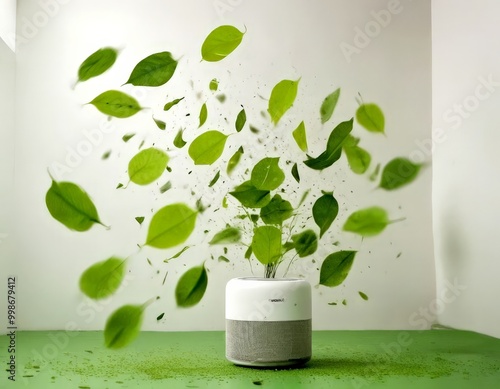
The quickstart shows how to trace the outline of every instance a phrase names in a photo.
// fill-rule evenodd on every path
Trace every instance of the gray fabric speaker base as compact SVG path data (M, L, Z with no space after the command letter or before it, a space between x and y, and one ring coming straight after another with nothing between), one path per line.
M259 367L273 367L299 365L306 363L311 357L311 320L285 321L241 321L226 319L226 358L237 365Z

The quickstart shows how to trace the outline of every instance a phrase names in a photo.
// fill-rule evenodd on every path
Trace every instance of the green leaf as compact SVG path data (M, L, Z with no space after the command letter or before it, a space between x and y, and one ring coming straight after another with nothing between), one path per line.
M177 98L169 102L164 105L163 110L166 111L170 110L172 107L176 105L184 99L186 97L181 97L183 98Z
M323 195L317 199L313 206L312 211L314 220L316 224L320 229L320 239L324 234L328 230L332 223L335 219L338 213L339 208L337 200L334 198L333 194L329 193Z
M244 257L245 259L249 260L252 254L253 250L252 251L252 246L250 245L245 252Z
M78 81L81 82L86 81L92 78L102 74L107 70L115 63L118 53L115 49L107 47L108 48L102 48L91 54L88 58L83 61L78 70Z
M369 299L367 295L364 293L360 291L358 291L358 293L363 300L367 301Z
M153 119L155 123L160 130L165 130L166 128L166 124L165 122L158 119L155 119L153 116Z
M371 162L371 156L368 152L357 145L360 140L349 135L343 145L343 149L345 153L350 167L353 172L357 174L364 174L367 170Z
M322 170L330 166L340 158L342 149L342 145L344 141L348 136L352 130L353 124L353 119L343 122L336 126L332 131L328 139L325 151L316 158L312 158L303 162L310 168L317 170Z
M215 130L211 130L200 135L194 139L189 148L188 153L196 165L210 165L216 161L222 154L224 149L227 138L227 135Z
M250 181L247 181L242 184L236 187L234 191L228 193L237 199L243 206L251 208L261 208L267 205L271 200L270 191L266 190L260 190L254 187Z
M180 129L177 133L174 139L173 143L175 147L179 148L183 148L186 144L187 142L184 141L182 136L183 134L183 129Z
M308 148L308 146L306 136L306 131L304 122L302 121L299 125L292 133L293 136L298 146L302 151L306 152Z
M131 159L128 165L128 174L131 181L139 185L146 185L152 183L162 175L169 160L168 154L158 149L152 147L140 151Z
M377 206L366 208L352 213L348 218L343 226L343 230L355 233L365 237L373 236L381 233L390 222L386 210Z
M228 263L231 261L228 258L222 255L221 254L218 258L219 263L220 262L224 262Z
M297 163L294 163L294 164L291 171L293 178L298 182L296 183L300 183L300 177L298 169L298 167Z
M134 115L142 109L136 99L120 91L114 90L109 90L102 93L87 104L93 104L101 113L119 118L126 118Z
M417 176L422 165L413 163L409 160L405 158L395 158L388 163L383 169L381 178L380 187L387 190L392 190L397 189L414 181Z
M208 276L204 264L190 269L182 275L177 284L175 294L177 306L186 308L191 307L199 303L203 296L206 290L208 282Z
M268 157L259 161L253 168L251 174L251 182L257 189L262 190L273 190L279 187L283 182L285 178L285 174L278 165L279 157L274 158Z
M211 245L218 244L235 243L239 242L241 238L241 234L239 229L232 227L228 227L223 230L215 234L214 236L209 243Z
M170 181L168 181L168 182L161 186L160 189L160 193L162 193L162 194L166 192L167 191L172 188L172 185Z
M143 318L144 307L140 305L124 305L113 312L106 322L104 333L104 338L106 347L112 349L119 349L125 347L135 339L139 334Z
M201 54L203 59L210 62L214 62L222 60L234 51L238 47L242 40L244 33L232 26L226 25L218 27L211 32L204 41L201 48Z
M380 162L379 164L377 164L373 172L370 174L369 179L372 182L376 180L380 170L381 164L380 166Z
M80 289L87 297L94 299L101 299L109 296L116 292L123 280L125 275L125 260L118 258L112 257L106 260L96 263L85 270L82 274L79 283Z
M227 165L227 169L226 171L229 176L238 164L241 158L241 157L244 153L243 147L240 146L238 150L233 155L229 160Z
M290 202L282 199L280 195L276 194L271 200L265 207L261 208L260 215L264 223L269 224L281 224L293 215L293 208Z
M377 133L384 133L385 119L382 110L375 104L363 104L358 107L356 114L356 118L359 124L369 131Z
M338 251L327 256L322 264L320 271L320 285L331 287L339 286L347 277L352 266L357 251Z
M312 230L308 229L298 234L292 235L292 240L295 249L300 258L305 257L310 255L316 252L318 245L318 239L316 235Z
M340 88L338 88L324 99L321 106L320 111L321 120L322 124L323 124L329 120L333 114L335 108L337 104L340 94Z
M218 94L217 96L216 94L216 98L220 103L224 103L226 100L226 95L224 94Z
M283 80L276 84L271 93L268 105L268 111L274 124L277 125L282 116L290 109L294 102L298 91L298 86L300 79L295 81L289 80Z
M164 317L165 313L161 313L161 314L157 316L156 320L159 321Z
M167 52L160 52L149 56L140 61L134 68L126 84L131 84L135 86L147 86L156 87L165 84L173 75L176 69L177 61L172 58L171 53Z
M141 226L143 222L145 218L146 217L141 216L139 217L135 217L135 219Z
M215 78L211 80L209 84L209 89L213 92L217 91L219 83L219 81Z
M220 171L218 170L216 174L214 176L210 182L208 186L211 187L217 182L220 177Z
M111 150L109 150L107 151L103 154L101 158L104 160L108 159L111 154Z
M95 223L102 224L99 218L98 213L94 204L86 192L76 184L69 182L57 182L52 179L52 184L46 195L45 201L48 209L53 218L60 222L70 229L82 232L90 229Z
M185 246L185 247L174 255L164 260L165 263L169 262L170 260L175 259L181 256L184 252L190 248L190 246Z
M254 234L251 245L254 255L262 264L266 265L272 263L274 263L280 259L282 254L281 235L281 230L273 226L262 226L254 229Z
M246 113L244 109L243 109L238 113L237 118L235 124L235 128L237 132L240 132L243 128L246 122Z
M202 126L206 121L208 116L208 112L207 107L205 102L200 109L199 118L199 124L198 128Z
M196 212L183 203L176 203L162 208L154 214L150 223L147 236L146 245L157 248L168 248L173 247L186 241L193 231L195 226L197 212Z
M134 133L129 133L122 136L122 138L123 142L127 142L137 134Z

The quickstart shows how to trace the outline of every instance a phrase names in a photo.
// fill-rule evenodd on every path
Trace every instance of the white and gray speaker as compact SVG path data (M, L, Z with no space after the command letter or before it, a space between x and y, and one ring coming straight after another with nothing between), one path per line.
M232 279L227 283L226 290L226 358L237 365L256 367L283 367L303 364L311 358L312 313L311 304L311 286L307 281L300 279L276 279L249 277Z

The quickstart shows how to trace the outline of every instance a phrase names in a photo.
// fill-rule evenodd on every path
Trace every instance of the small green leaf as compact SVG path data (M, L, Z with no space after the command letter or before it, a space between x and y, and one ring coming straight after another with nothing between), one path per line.
M86 81L92 78L102 74L107 70L115 63L118 53L115 49L107 47L108 48L102 48L91 54L88 58L83 61L78 70L78 81L81 82Z
M204 264L190 269L182 275L177 284L175 294L177 306L186 308L191 307L199 303L203 296L206 290L208 282L208 276Z
M292 235L292 240L295 249L300 258L305 257L310 255L317 251L318 243L318 239L316 235L312 230L308 229L298 234Z
M369 179L369 180L373 182L374 181L377 179L380 169L381 165L379 164L381 163L377 164L374 171L370 174Z
M216 98L220 103L224 103L226 100L226 95L224 94L218 94L217 96L216 94Z
M285 174L278 165L279 159L278 157L274 158L268 157L259 161L253 168L251 174L251 182L257 189L262 190L273 190L279 187L283 182L285 178Z
M205 102L200 109L199 118L199 124L198 128L202 126L206 121L208 116L208 112L207 107Z
M243 128L246 122L246 113L244 109L243 109L238 113L237 118L235 124L235 128L237 132L240 132Z
M250 131L255 134L257 134L261 131L254 126L250 125L249 125Z
M185 246L185 247L174 255L173 256L166 259L163 261L166 263L173 259L175 259L181 256L184 252L190 248L190 246Z
M270 191L266 190L260 190L254 187L250 181L247 181L242 184L236 187L234 191L228 193L237 199L243 206L251 208L261 208L267 205L271 200Z
M293 208L290 202L282 199L280 195L276 194L271 200L265 207L261 208L260 215L264 223L269 224L281 224L293 215Z
M241 238L241 234L239 229L232 227L228 227L223 230L215 234L214 236L209 243L210 245L219 244L235 243L239 242Z
M249 260L252 254L253 250L252 251L252 246L250 245L245 252L244 257L245 259Z
M144 306L138 305L124 305L113 312L106 322L104 333L104 338L106 347L112 349L119 349L125 347L135 339L139 334L143 318Z
M170 110L172 107L176 105L184 99L184 97L180 98L177 98L169 102L164 105L163 110L166 111Z
M320 111L321 120L322 124L326 123L331 117L337 104L340 94L340 88L338 88L324 99L321 106Z
M140 151L131 159L128 165L128 174L131 181L139 185L146 185L152 183L162 175L169 160L168 154L158 149L152 147Z
M95 97L92 101L88 103L93 105L102 113L119 118L126 118L134 115L142 109L136 99L120 91L114 90L108 90Z
M162 313L158 316L157 316L156 320L159 321L164 318L165 313Z
M171 53L167 52L160 52L149 56L140 61L134 68L126 84L131 84L135 86L147 86L156 87L165 84L173 75L176 69L177 61L172 58Z
M146 217L141 216L139 217L135 217L135 219L141 226L143 222L145 218Z
M196 220L197 213L186 205L182 203L176 203L162 208L154 214L150 223L147 236L146 245L157 248L170 248L182 243L190 236L194 229Z
M160 130L165 130L166 128L166 123L164 121L157 119L156 120L153 116L153 119L155 123Z
M215 78L211 80L209 84L209 89L213 92L217 91L218 89L219 81Z
M134 133L129 133L122 136L122 138L123 142L127 142L137 134Z
M307 152L308 148L308 146L306 136L306 131L304 122L302 121L296 129L294 130L292 134L298 146L302 151Z
M106 260L96 263L85 270L82 274L79 282L80 290L87 296L93 299L101 299L109 296L116 292L123 280L125 275L125 260L118 258L112 257Z
M202 45L201 50L201 54L203 59L210 62L214 62L222 60L234 51L238 47L242 40L244 33L232 26L228 25L224 25L216 28L207 36Z
M298 182L296 183L300 183L300 177L298 169L298 167L297 163L294 163L294 164L291 171L293 178Z
M240 146L238 150L233 155L229 160L227 165L227 169L226 171L229 176L238 164L241 158L241 157L244 153L243 147Z
M180 129L177 133L174 139L173 143L175 147L179 148L183 148L186 144L187 142L184 141L182 136L184 130L182 129Z
M369 131L377 133L384 133L385 119L382 110L375 104L363 104L358 107L356 114L356 118L359 124Z
M350 167L353 172L357 174L364 174L367 170L371 162L371 155L367 151L362 148L358 146L359 140L358 138L355 138L349 135L343 145L343 149L345 153Z
M268 111L274 124L277 125L282 116L290 109L294 102L298 91L298 86L300 79L295 81L289 80L283 80L276 84L271 93L268 105Z
M170 181L168 181L168 182L161 186L160 189L160 193L164 193L173 187L172 186L172 185Z
M367 295L364 293L360 291L358 292L361 298L366 301L369 299Z
M211 187L217 182L220 177L220 171L218 170L216 174L214 176L210 182L208 186Z
M381 178L380 187L387 190L392 190L397 189L414 181L417 176L422 165L413 163L409 160L405 158L395 158L388 163L383 169Z
M228 258L222 255L221 254L218 258L219 263L220 262L224 262L228 263L231 261Z
M227 135L215 130L211 130L204 133L195 138L189 148L188 153L196 165L210 165L216 161L221 156L224 149L227 138Z
M343 227L343 230L355 233L365 237L373 236L381 233L390 222L386 210L378 206L374 206L357 211L351 214L346 221Z
M125 186L121 183L119 183L116 188L116 189L120 189L121 188Z
M254 229L254 234L251 245L254 255L262 264L266 265L272 263L274 263L280 259L282 254L281 235L281 230L273 226L262 226Z
M108 159L111 154L111 150L109 150L104 153L103 154L101 158L104 160Z
M94 204L86 192L76 184L69 182L57 182L53 180L51 186L46 195L46 205L52 217L63 224L70 229L81 232L89 230L95 223L102 224L99 218L98 213Z
M325 258L320 270L320 285L331 287L339 286L347 277L352 266L357 251L340 251L331 254Z
M339 208L337 200L334 198L333 194L329 193L323 195L317 199L313 206L312 211L314 220L316 224L320 229L320 239L324 234L328 230L332 223L335 219L338 213Z

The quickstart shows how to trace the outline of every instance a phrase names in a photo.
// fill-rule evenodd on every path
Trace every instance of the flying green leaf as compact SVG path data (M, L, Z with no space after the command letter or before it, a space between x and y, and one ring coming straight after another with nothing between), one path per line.
M127 142L137 134L134 133L129 133L122 136L122 138L123 142Z
M331 193L325 193L319 198L315 202L312 209L313 217L316 224L320 229L320 239L324 234L328 230L332 223L335 219L338 213L339 207L337 201Z
M395 158L388 163L383 169L381 178L380 187L387 190L392 190L397 189L414 181L417 176L422 165L413 163L409 160L405 158Z
M200 109L199 118L199 124L198 128L202 126L206 121L208 116L208 112L207 107L205 102Z
M358 293L363 300L367 301L369 299L367 295L364 293L360 291L358 291Z
M196 212L183 203L176 203L164 207L157 211L153 216L149 226L146 242L146 245L157 248L170 248L182 243L190 236L194 229L195 225L197 212Z
M203 59L210 62L214 62L222 60L234 51L238 47L242 40L244 33L239 31L237 28L229 25L224 25L216 28L207 36L202 45L201 50L201 54Z
M228 258L222 255L221 254L218 258L219 263L220 262L224 262L228 263L231 261Z
M278 164L279 160L279 157L274 158L268 157L259 161L253 168L251 174L251 182L257 189L262 190L273 190L279 187L283 182L285 178L285 174L279 166Z
M139 185L146 185L152 183L162 175L169 160L169 158L167 154L161 150L152 147L140 151L131 159L128 165L128 174L131 181Z
M112 349L119 349L124 347L131 343L139 334L143 318L144 306L138 305L124 305L113 312L106 322L104 333L104 338L106 347Z
M45 201L48 209L53 218L60 222L70 229L81 232L89 230L95 223L103 225L100 220L96 208L94 204L86 192L76 184L69 182L57 182L53 180L50 189L47 191Z
M213 92L217 91L218 89L219 81L215 78L211 80L209 84L209 89Z
M363 104L358 107L356 114L356 119L360 125L361 125L366 129L371 132L380 133L384 133L385 119L382 110L375 104Z
M252 246L250 245L245 252L244 257L245 259L249 260L252 254L253 250L252 251Z
M160 189L160 193L164 193L173 187L172 186L172 185L170 181L168 181L168 182L161 186Z
M123 280L125 275L125 260L118 258L112 257L108 259L94 264L85 270L82 274L79 283L80 289L87 297L94 299L101 299L109 296L116 292Z
M208 276L204 264L190 269L182 275L178 282L175 290L175 294L177 306L186 308L191 307L199 303L205 293L208 283Z
M343 145L343 149L345 153L350 167L353 172L357 174L364 174L367 170L371 162L371 155L367 151L362 148L358 146L359 140L358 138L355 138L349 135Z
M343 230L355 233L365 237L373 236L381 233L390 222L386 210L377 206L366 208L352 213L348 218L343 226Z
M241 157L244 153L244 149L240 146L239 148L233 155L229 160L227 165L227 169L226 171L229 176L238 164L241 158Z
M244 109L242 109L238 114L236 119L235 126L236 131L239 132L242 130L246 122L246 113Z
M330 166L340 158L342 149L342 144L352 130L353 124L353 119L348 121L342 122L333 129L328 139L327 143L326 150L316 158L311 158L303 162L310 168L317 170L322 170Z
M292 239L293 245L300 258L305 257L310 255L317 251L318 243L318 239L316 235L312 230L308 229L298 234L292 235Z
M103 154L101 158L104 160L108 159L111 154L111 150L109 150L104 153Z
M161 314L157 316L156 320L159 321L164 318L165 313L161 313Z
M170 260L175 259L181 256L184 252L190 248L190 246L185 246L185 247L174 255L164 260L165 263L169 262Z
M291 171L293 178L298 182L296 183L300 183L300 177L298 169L298 167L297 163L294 163L294 164Z
M259 129L252 125L249 125L250 131L255 134L257 134L261 131Z
M247 181L236 187L233 192L229 192L229 194L237 199L243 206L251 208L261 208L267 205L271 201L270 190L260 190L256 188L252 185L251 181Z
M295 100L298 90L298 86L300 79L295 81L291 80L283 80L276 84L271 93L268 105L268 111L274 124L277 125L282 116L291 108Z
M269 224L281 224L293 215L293 208L290 202L282 199L280 195L276 194L271 200L265 207L261 208L260 215L264 223Z
M135 217L135 219L141 226L142 224L145 219L145 217L141 216L139 217Z
M308 146L306 136L306 131L304 121L302 121L299 125L292 133L293 136L298 146L302 151L307 152Z
M83 61L78 70L78 81L81 82L86 81L92 78L102 74L107 70L115 63L118 53L115 49L107 47L108 48L102 48L96 51Z
M210 165L216 161L223 153L225 145L228 136L216 130L210 130L200 135L194 139L189 148L188 152L195 165Z
M155 123L160 130L165 130L166 128L166 123L164 121L157 119L153 117L153 119Z
M172 107L176 105L184 99L186 97L181 97L183 98L177 98L171 101L166 103L163 108L164 111L167 111L171 109Z
M281 230L273 226L262 226L254 229L254 233L251 246L255 256L262 264L266 265L272 263L274 263L279 260L282 254L281 235Z
M214 176L210 182L208 186L211 187L217 182L220 177L220 171L218 170L216 174Z
M131 84L135 86L141 86L156 87L165 84L173 75L176 69L177 61L173 59L171 53L167 52L160 52L149 56L140 61L134 68L129 78L125 84Z
M120 91L114 90L109 90L102 93L88 103L93 105L101 112L107 115L119 118L126 118L134 115L142 109L136 99Z
M179 130L176 135L173 142L174 146L178 148L183 148L186 144L187 142L184 141L182 136L183 134L183 129L179 129Z
M215 234L214 236L209 243L210 245L219 244L235 243L239 242L241 238L241 234L239 229L232 227L228 227L223 230Z
M326 123L331 117L337 104L340 94L340 88L338 88L324 99L321 106L320 111L321 120L322 124Z
M370 174L369 179L372 182L376 180L380 170L381 164L380 166L380 162L379 164L377 164L373 172Z
M331 287L339 286L347 277L352 266L357 251L338 251L327 256L322 264L320 271L320 285Z
M216 98L220 103L224 103L226 100L226 95L224 94L218 94L217 96L216 94Z

